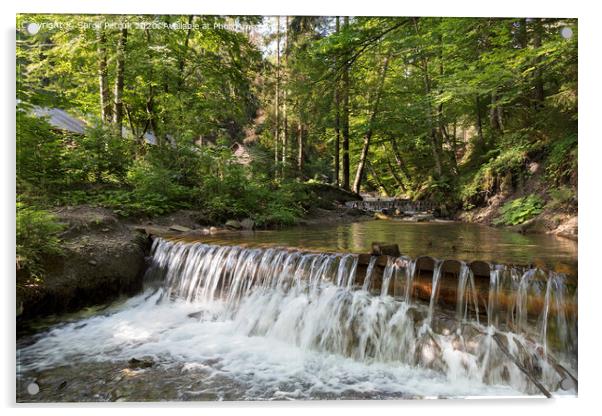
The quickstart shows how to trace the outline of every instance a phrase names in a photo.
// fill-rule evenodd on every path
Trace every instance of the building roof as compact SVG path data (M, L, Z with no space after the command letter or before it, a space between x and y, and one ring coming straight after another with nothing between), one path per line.
M61 109L36 106L32 106L31 114L41 118L46 118L49 124L56 129L77 134L85 134L85 131L88 126L87 122L72 115ZM153 145L157 145L157 138L153 132L147 131L143 136L145 142ZM123 129L123 134L132 134L124 126ZM167 138L170 140L171 136Z
M72 116L63 110L56 108L48 108L36 106L33 106L31 113L38 117L43 118L41 117L47 118L49 124L58 129L69 132L79 134L84 134L87 124L83 121Z

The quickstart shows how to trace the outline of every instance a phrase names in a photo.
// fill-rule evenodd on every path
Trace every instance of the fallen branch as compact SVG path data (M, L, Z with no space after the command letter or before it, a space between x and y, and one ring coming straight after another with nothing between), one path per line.
M535 386L548 398L552 398L552 394L534 377L530 373L520 362L516 357L512 355L499 338L499 336L496 332L492 337L502 352L520 369Z

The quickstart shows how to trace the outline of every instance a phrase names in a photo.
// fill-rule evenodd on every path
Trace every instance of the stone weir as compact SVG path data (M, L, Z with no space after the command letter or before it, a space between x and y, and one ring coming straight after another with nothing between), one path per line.
M350 274L344 277L349 287L364 289L375 295L388 295L408 301L415 300L427 302L443 308L459 309L458 302L464 303L464 308L485 317L493 313L499 321L500 315L527 314L519 318L537 317L544 311L555 313L560 310L568 316L577 318L577 280L575 276L531 265L490 263L478 260L470 262L452 259L440 259L425 255L414 258L401 254L397 245L373 242L371 253L354 254L331 252L321 252L290 247L253 248L242 245L228 247L246 250L276 250L297 257L320 255L332 262L327 269L338 268L336 272ZM175 235L164 239L180 244L203 244ZM332 278L326 269L322 278ZM164 238L154 236L155 245ZM556 302L559 296L563 302ZM221 284L227 284L225 280Z
M576 368L577 346L577 285L561 273L523 266L437 259L427 256L413 258L400 254L396 246L373 243L373 253L365 254L311 252L289 248L216 245L155 237L149 266L145 278L146 283L160 285L162 299L183 300L201 305L219 300L234 314L265 295L281 306L294 299L302 304L306 320L324 308L331 308L338 317L332 331L315 335L319 346L338 333L336 352L345 354L360 348L362 357L383 354L382 349L393 344L414 351L404 359L410 363L432 366L435 359L417 359L415 354L431 357L438 356L446 370L476 362L478 378L486 379L496 372L491 382L506 381L514 377L505 363L510 359L520 371L521 390L533 386L547 396L550 388L576 388L577 379L568 368ZM259 318L256 329L279 320L278 315L288 313L286 308ZM396 335L386 335L401 317L406 322L414 322ZM332 296L336 304L320 306L327 296ZM449 359L448 352L462 356L459 362ZM426 344L435 354L424 353ZM386 357L398 355L387 349ZM401 339L411 343L404 347Z

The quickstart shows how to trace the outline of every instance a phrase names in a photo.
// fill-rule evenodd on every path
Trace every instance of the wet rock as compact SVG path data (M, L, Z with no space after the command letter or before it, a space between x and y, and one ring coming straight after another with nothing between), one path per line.
M528 166L529 173L533 174L537 173L540 169L540 164L536 162L530 162Z
M345 211L345 213L348 215L354 217L358 217L366 214L365 213L363 210L356 208L350 208Z
M188 232L192 230L191 228L175 224L172 225L168 228L173 231L184 232Z
M536 217L516 226L508 227L514 231L522 233L544 233L548 229L548 225L545 219L543 218Z
M373 242L371 246L372 246L372 255L378 255L376 256L386 255L394 257L398 257L401 255L399 248L397 244L390 244L379 242Z
M155 364L153 359L148 357L144 357L140 359L133 357L135 358L131 358L128 362L128 367L131 369L143 369L152 367Z
M147 235L133 230L104 211L92 207L60 210L61 219L68 222L71 232L62 236L62 256L43 256L42 261L45 272L43 281L36 285L17 285L17 305L21 306L21 313L19 319L23 321L36 316L74 311L86 306L102 304L123 294L132 295L141 290L145 261L145 253L150 247L150 240ZM17 271L17 281L26 281L27 277L24 272ZM97 221L108 225L97 227ZM110 232L103 232L102 228L110 228Z
M201 311L194 312L187 315L190 318L195 319L199 321L216 321L218 318L218 316L206 310L199 310Z
M235 230L239 230L243 228L241 223L239 221L235 220L229 220L225 223L225 227L228 229Z
M425 222L429 221L434 220L434 218L433 214L417 214L412 217L413 220L417 222Z
M556 235L574 240L578 240L578 218L579 217L575 216L566 221L559 226L554 232Z
M194 312L187 315L190 318L192 318L200 321L201 320L204 318L206 311L202 310L200 311Z
M389 220L390 218L389 216L380 212L376 212L375 214L374 212L374 218L380 220Z
M253 230L255 226L255 222L252 220L248 218L241 220L240 224L243 230Z

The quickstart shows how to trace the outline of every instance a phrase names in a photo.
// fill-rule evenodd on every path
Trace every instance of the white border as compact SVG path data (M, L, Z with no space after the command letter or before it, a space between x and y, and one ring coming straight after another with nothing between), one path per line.
M599 387L601 375L600 335L602 331L600 307L602 297L598 239L602 236L600 229L601 216L599 198L602 181L600 175L602 131L600 127L602 107L600 48L602 17L596 10L595 1L541 1L507 0L502 1L432 0L409 1L353 0L302 0L294 2L259 0L170 1L160 0L115 1L107 0L22 0L13 4L2 3L3 39L1 45L2 97L0 101L2 119L1 180L3 219L2 227L3 247L0 251L5 272L0 278L4 286L2 304L4 337L1 346L3 363L0 390L3 405L8 407L9 414L35 413L49 415L80 414L82 405L54 405L47 408L14 405L14 216L15 146L14 142L15 40L15 13L78 13L187 14L336 15L467 16L579 17L579 117L579 174L580 228L579 255L580 278L579 357L579 399L517 400L386 401L262 403L125 404L108 408L97 405L84 405L86 412L105 415L109 412L119 414L144 413L148 415L163 414L171 406L180 414L226 413L252 415L326 413L364 414L371 409L381 413L412 413L446 415L460 414L501 415L528 412L551 415L600 413L602 393Z

